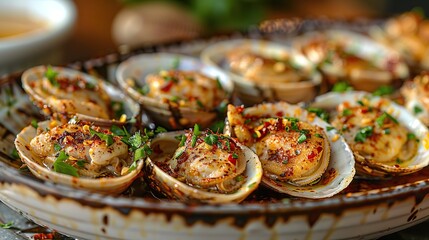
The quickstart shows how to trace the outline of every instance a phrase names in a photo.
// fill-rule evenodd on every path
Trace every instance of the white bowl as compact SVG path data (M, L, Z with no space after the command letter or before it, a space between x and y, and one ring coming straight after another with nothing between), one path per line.
M8 72L20 70L43 62L52 61L54 53L54 49L59 46L60 43L64 41L71 31L76 18L76 11L73 2L68 0L14 0L12 1L0 1L0 75Z

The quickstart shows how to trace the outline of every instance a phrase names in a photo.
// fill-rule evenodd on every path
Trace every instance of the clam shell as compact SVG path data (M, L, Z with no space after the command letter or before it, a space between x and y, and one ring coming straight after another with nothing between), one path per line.
M384 177L386 176L410 174L420 170L429 164L429 131L425 125L403 107L398 105L390 100L374 96L370 96L369 101L372 106L380 104L382 110L390 113L398 122L404 126L419 139L417 152L407 165L408 166L401 166L387 165L379 163L372 159L365 159L362 157L357 155L355 159L356 161L356 168L359 173L366 175ZM340 104L346 101L352 106L357 104L357 101L365 96L369 96L369 93L356 91L357 92L336 93L332 92L317 97L311 106L328 110L333 110Z
M141 86L145 81L145 77L149 74L156 73L162 70L168 70L173 68L176 61L180 59L179 65L177 67L178 70L197 71L212 78L218 78L221 83L224 90L228 93L232 93L233 89L233 84L227 75L213 67L203 63L197 59L192 57L178 54L162 53L155 53L151 54L143 54L135 56L119 64L116 74L117 79L120 86L123 90L142 105L145 111L154 122L170 129L181 129L193 127L196 122L203 127L209 126L216 118L216 111L202 111L184 107L180 107L176 109L171 109L167 103L163 103L155 99L143 95L134 88L134 83L130 83L129 79L135 79ZM181 124L177 124L180 126L175 126L171 124L172 120L180 123L180 119L187 119L189 123Z
M319 72L315 70L315 66L302 55L289 47L272 42L262 40L242 39L222 41L211 45L202 51L201 56L202 60L206 63L214 66L228 73L235 84L235 91L242 102L246 105L252 105L267 101L286 101L291 103L295 103L312 100L318 92L318 88L321 83L321 76ZM261 82L255 83L237 74L232 72L225 66L226 56L228 53L239 48L248 49L257 54L269 55L274 57L279 56L291 56L292 61L299 67L300 71L308 73L308 81L278 83L273 84Z
M262 181L263 184L277 191L286 193L292 196L316 199L330 197L340 192L350 184L355 174L355 161L351 150L343 138L334 132L325 130L331 126L319 118L314 116L314 114L310 114L305 110L297 106L282 102L276 103L267 103L244 109L243 114L252 116L275 117L279 117L280 111L283 116L295 117L301 120L322 127L329 140L331 155L329 164L325 173L320 181L313 185L305 186L297 186L284 182L275 181L263 176ZM226 134L231 134L231 126L227 120ZM336 174L330 176L329 172Z
M125 175L113 178L101 178L95 179L74 177L69 175L58 173L50 170L38 163L37 158L30 149L30 141L36 136L37 132L35 128L30 125L23 129L17 136L15 140L15 146L22 160L36 177L46 181L50 181L55 183L67 185L80 189L88 190L88 191L106 194L118 194L127 189L130 185L138 176L143 166L143 161L139 161L136 169ZM38 124L40 128L44 129L49 126L49 121L39 122Z
M79 119L95 123L101 126L109 126L113 124L118 125L122 125L126 123L125 121L119 121L119 119L106 119L90 116L77 112L69 113L71 112L65 112L61 108L53 106L50 102L50 98L48 94L43 94L43 90L40 88L41 84L35 84L43 79L47 66L39 66L28 69L24 72L22 76L23 87L35 105L42 109L42 113L48 116L56 114L70 118L76 115ZM99 85L107 94L110 98L111 101L122 102L124 107L124 111L128 119L139 117L140 111L140 107L138 103L125 95L118 89L109 83L79 71L68 68L60 67L52 67L53 70L59 73L59 76L64 76L70 78L76 77L78 76L82 78L87 82L95 85ZM35 85L38 87L31 87ZM77 98L76 101L80 101Z
M409 75L409 71L408 67L397 52L363 35L345 30L329 30L323 31L309 32L293 40L292 44L294 48L304 53L303 49L307 48L313 41L319 41L330 42L334 44L341 44L347 52L367 61L378 68L383 69L385 73L389 73L390 77L375 76L375 73L368 73L362 72L360 76L356 76L352 83L355 89L359 90L372 91L383 85L388 85L395 81L406 79ZM327 77L331 83L344 79L350 83L352 79L348 76L345 76L342 67L335 66L335 64L323 63L326 56L313 51L306 54L307 58L314 63L320 65L320 69Z
M145 164L146 176L151 184L154 188L170 197L187 203L192 202L203 202L213 204L218 204L235 202L239 202L243 200L252 192L258 188L262 175L262 168L259 160L255 153L243 145L237 142L239 148L241 148L247 161L245 173L243 173L247 176L245 181L239 189L232 193L228 194L224 194L206 191L192 187L176 179L160 169L155 163L157 157L156 152L147 158ZM164 152L174 153L179 143L174 137L185 133L182 131L177 132L170 132L157 135L151 142L151 147L158 144Z

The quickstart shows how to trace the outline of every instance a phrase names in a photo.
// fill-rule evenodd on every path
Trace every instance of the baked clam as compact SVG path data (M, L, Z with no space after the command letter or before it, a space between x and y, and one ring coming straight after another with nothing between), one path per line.
M426 42L429 40L429 20L425 19L421 13L414 11L409 11L389 19L381 26L375 26L371 28L369 32L371 37L383 44L384 44L398 51L401 55L413 69L419 71L423 69L428 70L429 68L429 49Z
M153 54L142 54L131 58L123 62L118 66L117 73L117 78L120 86L133 98L141 104L151 119L158 124L171 129L182 129L191 127L197 124L206 127L213 123L218 113L217 109L227 104L233 89L233 85L228 76L217 69L207 65L195 58L183 55L164 53L155 53Z
M62 67L42 66L38 66L29 69L24 72L22 76L23 87L32 100L42 111L46 115L61 119L66 122L75 115L81 120L85 120L104 125L123 124L132 118L136 118L140 113L140 108L138 104L130 98L125 96L119 89L106 82L79 71Z
M146 161L146 171L149 182L153 187L171 198L180 200L184 202L204 202L213 204L217 204L242 201L253 191L258 187L261 180L262 172L261 164L255 154L248 148L238 142L234 139L224 135L206 131L200 132L197 124L193 130L176 132L161 133L151 141L151 146L153 153Z
M315 65L309 61L301 54L286 46L277 43L261 40L241 39L218 42L212 45L203 50L201 56L203 61L227 72L231 77L235 85L235 91L242 102L247 105L251 105L267 101L277 101L281 100L293 103L312 100L318 92L318 88L321 82L321 76L319 72L315 70Z
M393 85L401 85L403 80L409 76L409 71L406 64L396 52L386 47L363 35L343 30L328 30L319 32L309 32L293 40L293 46L305 55L308 59L319 66L327 81L331 84L341 81L345 81L352 85L355 89L372 92L382 86Z
M344 93L329 93L319 96L311 106L314 108L320 108L331 112L330 121L337 131L342 134L351 148L354 154L356 162L356 170L362 175L384 178L391 176L410 174L419 170L427 166L429 162L429 139L428 130L420 121L404 108L385 98L379 97L363 92L348 92Z
M107 194L117 194L123 192L138 176L143 166L143 162L140 158L144 157L141 149L139 154L125 143L126 137L125 131L117 126L115 133L119 131L125 134L115 135L109 129L96 126L90 123L81 121L62 124L57 120L35 123L23 129L17 136L15 140L15 146L23 162L35 176L43 180L72 186L76 188ZM144 145L137 148L145 149Z
M353 154L343 138L337 134L327 130L331 126L313 114L306 111L299 107L282 102L263 104L248 108L228 106L227 121L225 132L253 150L262 162L263 174L262 183L276 191L298 197L311 198L323 198L330 197L338 193L348 186L352 180L355 173Z

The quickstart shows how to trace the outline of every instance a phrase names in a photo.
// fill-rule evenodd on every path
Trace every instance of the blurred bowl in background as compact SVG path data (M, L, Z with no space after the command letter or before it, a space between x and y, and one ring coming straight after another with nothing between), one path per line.
M72 1L66 0L15 0L13 1L0 1L0 75L19 70L42 63L52 63L58 60L61 55L57 50L61 43L67 38L71 31L76 18L76 11L75 6Z

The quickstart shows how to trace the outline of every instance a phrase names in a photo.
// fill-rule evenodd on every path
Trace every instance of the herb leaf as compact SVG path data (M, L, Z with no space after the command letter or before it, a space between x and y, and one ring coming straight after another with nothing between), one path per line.
M329 114L326 110L319 108L317 108L311 107L307 109L308 112L315 113L318 117L327 122L329 121Z
M419 105L415 105L413 108L413 111L415 115L419 114L419 113L423 112L423 110Z
M52 66L48 66L46 71L45 71L44 75L53 86L58 87L59 87L59 84L57 80L56 81L56 77L57 77L59 73L54 70L53 70Z
M62 149L61 145L60 145L57 143L55 143L54 146L54 150L56 151L60 151Z
M107 147L108 146L109 146L113 144L114 143L113 136L109 134L106 134L98 132L90 128L91 129L89 129L92 136L97 135L101 140L105 141Z
M394 92L394 88L391 86L380 86L379 88L375 90L372 94L375 96L382 96L392 94Z
M373 128L372 126L368 126L360 129L358 133L356 135L354 139L355 142L363 142L369 137L373 134Z
M79 176L77 172L77 169L70 165L64 162L64 161L68 159L70 157L63 151L61 151L59 155L53 165L55 173L56 172L61 173L69 175L76 177L80 177Z
M346 82L338 82L333 86L332 91L335 92L341 93L353 90L353 87L351 86Z
M217 144L219 139L218 140L218 136L213 134L211 134L207 136L204 139L204 141L208 144L212 146L213 145Z
M400 123L392 116L386 112L382 112L384 113L375 120L376 122L380 127L383 126L385 119L387 118L394 122L396 124Z
M12 221L5 223L0 223L0 228L7 229L9 229L13 227L14 222Z
M36 130L38 127L38 123L36 119L32 119L31 123L31 127L32 125Z

